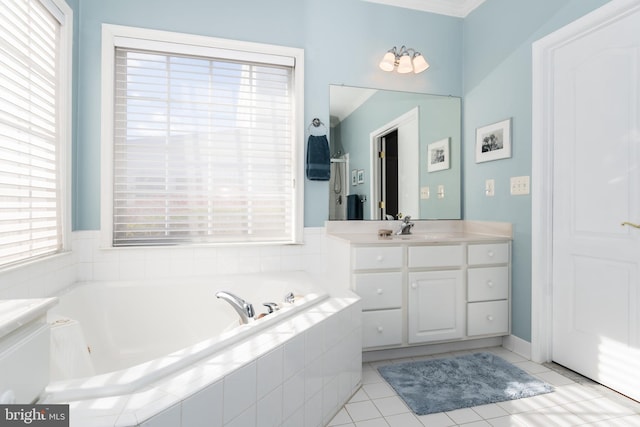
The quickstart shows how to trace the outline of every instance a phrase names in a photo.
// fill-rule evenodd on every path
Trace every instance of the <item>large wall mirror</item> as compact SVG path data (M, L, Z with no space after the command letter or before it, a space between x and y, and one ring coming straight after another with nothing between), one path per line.
M330 119L331 179L329 185L329 220L374 220L395 219L409 215L414 219L461 219L461 101L455 97L330 85Z

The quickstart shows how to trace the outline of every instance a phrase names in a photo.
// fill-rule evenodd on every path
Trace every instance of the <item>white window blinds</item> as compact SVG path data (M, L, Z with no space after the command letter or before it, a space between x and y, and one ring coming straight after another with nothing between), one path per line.
M199 243L292 242L294 229L293 113L292 66L121 48L116 48L113 169L113 246L163 245Z
M59 171L58 163L59 143L58 103L60 23L39 0L3 0L0 10L0 248L0 266L6 265L56 252L62 248L62 230L60 214Z

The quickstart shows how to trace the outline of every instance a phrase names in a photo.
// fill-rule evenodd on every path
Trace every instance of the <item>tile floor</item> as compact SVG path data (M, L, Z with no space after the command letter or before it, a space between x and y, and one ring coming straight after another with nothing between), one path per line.
M640 427L640 404L555 364L538 364L500 347L481 350L492 352L537 377L555 386L555 392L534 397L421 416L416 416L377 372L376 367L384 364L456 355L469 352L460 352L416 358L367 363L363 363L362 386L327 426L334 427L447 427L454 426L477 427L540 427L563 426Z

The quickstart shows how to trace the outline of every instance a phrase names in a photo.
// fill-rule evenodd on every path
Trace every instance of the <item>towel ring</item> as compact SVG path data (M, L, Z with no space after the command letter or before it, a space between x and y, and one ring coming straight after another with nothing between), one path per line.
M324 129L324 133L314 134L315 136L319 136L326 135L327 131L327 129L323 122L318 118L314 118L307 128L308 132L311 134L312 129L312 125L315 128L319 128L321 125Z

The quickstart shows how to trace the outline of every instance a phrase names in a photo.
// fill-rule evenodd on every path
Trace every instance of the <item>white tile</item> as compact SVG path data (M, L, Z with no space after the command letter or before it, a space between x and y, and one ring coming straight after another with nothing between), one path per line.
M305 370L305 398L308 399L320 391L323 385L323 372L322 357L319 357L314 361L308 364Z
M375 383L363 384L362 388L366 393L370 399L376 399L386 397L395 396L396 394L395 390L385 382Z
M219 381L189 397L182 402L182 425L192 427L208 427L212 425L222 425L223 419L223 382Z
M257 406L253 405L245 411L240 414L240 415L233 419L229 422L224 424L224 427L252 427L256 425L256 407Z
M257 427L275 427L280 426L282 422L283 402L283 395L282 386L278 387L266 396L258 401L257 408Z
M345 407L348 412L350 416L355 422L377 418L383 417L382 415L372 401L367 400L367 401L351 403L346 404Z
M505 416L509 415L505 410L496 404L489 404L473 407L472 410L480 415L484 419L496 418Z
M304 426L304 406L301 406L298 410L293 412L293 414L286 418L281 427L299 427Z
M410 410L401 399L397 396L392 396L373 400L373 402L383 416L395 415L401 413L410 412Z
M329 422L328 427L339 426L352 423L352 419L351 418L346 410L347 409L342 408L334 417L334 418Z
M554 386L563 386L572 384L575 382L570 379L556 372L551 371L544 372L535 374L535 377L539 378L544 381Z
M447 427L454 426L455 422L444 413L436 413L432 414L429 414L416 417L424 426L429 427Z
M338 379L334 379L334 380L324 385L322 392L322 408L323 420L325 425L330 419L329 417L333 415L338 409L339 402L338 399Z
M248 365L242 367L224 378L224 420L225 424L235 418L250 407L256 403L256 363L253 362Z
M324 344L324 321L315 325L305 332L305 365L311 363L324 354L325 349Z
M352 403L370 400L368 396L361 387L351 398L348 403Z
M300 408L303 407L305 395L304 389L305 385L304 375L304 371L301 371L296 374L287 380L285 382L283 386L283 417L285 420Z
M488 420L489 424L493 427L530 427L525 424L524 420L519 419L517 415L508 415L510 416L501 417Z
M601 398L585 401L570 403L562 406L562 407L575 414L582 419L591 423L607 419L631 415L634 414L632 410L608 399L603 397Z
M536 374L551 371L547 367L530 361L524 361L522 362L517 362L513 363L513 365L531 374Z
M276 387L281 385L283 381L283 347L281 346L258 359L257 364L257 399L260 399L270 392Z
M322 392L319 392L313 396L305 402L305 426L312 427L321 427L323 419L322 418Z
M355 423L356 427L389 427L389 425L384 418L376 418L378 419L374 419L357 422Z
M482 420L482 418L470 408L465 408L452 411L447 411L446 413L452 420L458 424L468 423Z
M181 421L181 407L179 404L171 407L156 415L147 421L143 422L140 427L174 427L180 425Z
M484 420L480 420L482 421L477 421L469 423L464 424L464 427L491 427L491 424Z
M284 364L283 368L285 380L304 369L305 365L305 339L304 334L299 334L284 344Z
M389 416L385 416L385 418L390 427L423 427L423 424L411 413L403 413L401 414L393 415Z
M362 383L365 384L380 382L383 382L384 380L380 374L379 375L378 371L370 367L363 367L362 374Z

